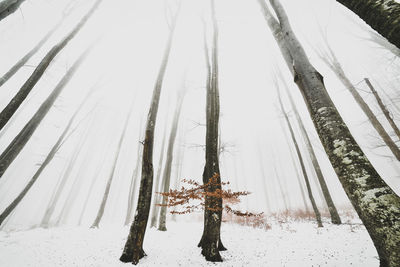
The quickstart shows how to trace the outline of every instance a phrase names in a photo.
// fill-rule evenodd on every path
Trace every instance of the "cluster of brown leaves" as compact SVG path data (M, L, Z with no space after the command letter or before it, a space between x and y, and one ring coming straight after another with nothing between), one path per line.
M224 186L229 185L229 182L218 182L219 175L214 173L214 176L209 179L208 183L204 184L200 184L193 180L184 179L182 182L189 185L186 189L183 185L180 190L174 189L164 193L156 192L159 194L166 198L167 198L167 204L156 204L159 206L175 207L182 206L182 211L171 211L172 214L186 214L205 209L213 211L222 210L220 209L212 208L205 205L205 199L208 198L221 199L225 204L222 209L224 209L227 213L231 213L237 216L246 217L261 216L261 214L256 214L248 212L241 212L233 209L228 205L232 205L240 203L240 197L249 195L251 193L247 191L241 191L235 192L229 189L228 190L220 189ZM200 202L197 204L189 204L192 200Z

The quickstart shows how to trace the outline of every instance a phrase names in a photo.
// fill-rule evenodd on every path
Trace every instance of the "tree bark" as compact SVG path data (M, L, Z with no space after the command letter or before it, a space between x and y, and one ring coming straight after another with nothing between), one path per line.
M87 95L80 104L75 112L64 129L62 133L40 166L28 183L21 192L5 210L1 213L0 218L0 226L3 222L9 215L18 205L23 199L38 179L43 171L52 160L57 153L68 137L67 134L68 134L73 122L74 122L75 118L82 108L87 100L89 95Z
M296 151L301 168L302 172L305 182L308 194L315 216L318 226L319 227L323 227L323 226L320 213L315 201L312 191L310 183L301 152L299 147L292 127L288 116L283 105L280 94L278 86L276 82L276 87L278 95L280 107L288 127L292 141Z
M218 26L216 18L215 1L211 0L211 14L213 29L213 35L211 59L211 66L207 63L208 67L206 109L206 142L205 165L203 175L203 183L208 183L210 178L216 176L217 180L217 185L213 185L206 188L207 192L214 192L221 189L221 182L219 164L218 128L219 120L219 111L220 107L219 99L218 76ZM222 216L222 199L208 196L207 195L205 200L204 221L204 228L202 237L198 246L202 248L202 254L207 261L218 262L223 262L219 252L225 249L220 241L220 231ZM205 44L206 58L206 62L209 62L207 43Z
M384 115L393 129L397 137L400 139L400 130L394 121L389 111L386 106L383 102L378 93L375 89L373 85L371 83L368 78L365 78L365 81L367 85L373 94L376 100Z
M166 70L172 44L173 36L179 11L179 6L178 10L174 16L170 29L167 45L164 52L162 63L160 67L156 83L154 89L151 103L147 119L145 136L142 161L142 175L140 183L138 202L134 220L131 225L129 234L122 254L120 258L121 262L131 262L135 265L146 255L143 249L143 243L150 210L152 196L153 176L153 154L154 134L158 109L162 85Z
M371 27L384 37L390 42L399 48L400 48L400 3L395 0L335 0L340 3L349 9L357 15Z
M279 44L287 47L293 59L291 71L295 82L302 93L315 127L330 161L346 193L370 235L379 254L381 266L397 266L400 261L400 253L398 249L400 245L400 198L383 180L366 157L347 127L328 94L324 84L322 75L311 65L305 52L290 26L288 18L281 4L275 0L270 0L278 17L284 38L284 43ZM263 8L267 8L264 2Z
M105 190L100 207L99 208L97 215L91 227L92 228L98 228L101 220L104 214L105 208L108 198L112 183L114 177L117 164L119 159L123 141L124 141L126 133L127 128L129 124L130 120L132 114L133 102L132 103L124 124L123 129L120 136L117 148L114 155L113 164L111 169L109 175Z
M1 111L0 116L0 132L23 102L36 84L40 79L46 70L53 60L57 55L69 42L80 30L91 16L103 0L97 0L89 11L74 28L74 29L50 50L41 61L32 74L22 86L6 107Z
M171 131L168 144L167 153L167 157L164 170L162 182L162 192L166 193L169 191L172 166L173 158L174 147L176 138L180 115L184 97L185 91L184 93L185 88L182 88L181 92L179 92L176 108L173 119ZM159 223L158 230L163 231L167 231L166 224L166 220L167 206L161 206L160 211ZM163 196L162 200L162 204L165 205L167 204L167 198Z
M35 131L47 114L62 91L74 75L81 64L87 56L90 48L85 51L71 67L59 82L52 92L42 104L36 112L19 133L2 153L0 156L0 179L11 164L23 149Z
M0 2L0 21L2 20L16 11L25 0L2 0L4 1Z
M328 47L329 55L320 55L321 58L335 74L338 78L349 91L352 95L355 100L369 120L374 128L378 133L384 142L389 148L398 161L400 161L400 150L399 148L392 139L383 126L379 121L373 112L346 75L342 67L333 51L330 47L326 40L326 46Z
M302 120L299 114L296 106L290 93L286 83L281 76L281 78L286 92L290 101L292 109L295 115L297 121L305 143L314 169L326 203L331 217L331 222L334 224L341 224L341 220L333 201L321 169L313 148L309 137Z

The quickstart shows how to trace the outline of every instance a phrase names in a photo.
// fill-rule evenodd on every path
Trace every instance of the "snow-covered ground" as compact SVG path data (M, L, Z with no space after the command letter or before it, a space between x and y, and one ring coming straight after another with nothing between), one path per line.
M318 229L315 224L309 222L271 223L272 228L268 230L256 229L245 226L222 224L222 239L228 251L222 252L223 263L213 264L205 261L196 245L199 240L202 230L201 223L171 222L168 226L168 232L160 232L150 228L147 232L144 247L148 256L140 261L139 266L282 266L379 266L377 254L369 237L364 227L359 225L347 225L337 226L326 224L324 228ZM0 266L12 267L27 266L53 267L58 266L132 266L122 263L118 260L128 232L128 227L106 227L98 229L91 229L80 227L70 228L43 229L39 228L25 231L7 232L0 232Z

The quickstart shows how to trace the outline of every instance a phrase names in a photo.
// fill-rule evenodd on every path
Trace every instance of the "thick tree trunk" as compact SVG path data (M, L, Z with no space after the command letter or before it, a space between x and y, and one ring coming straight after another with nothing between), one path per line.
M2 153L0 156L0 179L7 169L23 149L41 122L47 114L62 91L71 79L77 70L88 54L89 50L86 50L71 67L63 77L51 93L24 127L8 146Z
M292 109L295 115L297 121L305 143L314 169L317 176L318 181L322 191L323 197L325 199L331 218L331 222L334 224L341 224L341 220L336 208L334 204L330 193L316 156L309 137L302 120L299 114L296 106L290 93L286 83L281 76L287 95L291 104Z
M155 188L154 192L161 192L162 190L160 183L160 179L164 160L164 151L166 140L166 128L167 128L165 123L164 131L164 133L161 147L161 151L159 161L155 183ZM150 227L157 227L157 221L159 210L159 206L156 204L159 204L160 200L160 199L157 193L155 193L152 199L153 207L151 215L151 222Z
M0 21L2 20L16 11L25 0L2 0L4 1L0 2Z
M395 133L398 138L400 139L400 130L394 121L389 111L386 106L383 102L378 93L375 89L373 85L371 83L368 78L365 78L365 81L367 85L373 94L376 100L384 115L389 122Z
M133 216L133 208L135 192L136 187L139 175L139 171L140 171L139 167L141 162L142 151L142 147L140 143L137 149L136 165L131 178L130 189L129 188L128 200L127 211L125 220L124 224L125 226L130 224L132 220ZM141 119L139 130L140 128L140 132L142 128L142 120Z
M326 41L330 57L320 55L321 58L335 74L338 78L349 91L352 95L355 100L369 120L374 128L378 133L381 137L384 142L389 148L398 161L400 161L400 150L399 148L392 139L383 126L379 121L373 112L346 75L342 67L333 51L330 47Z
M390 42L399 48L400 48L400 3L395 0L336 0L356 14L370 26L384 37Z
M206 161L203 174L203 183L208 183L210 178L217 176L217 186L211 186L205 190L209 192L214 192L221 189L220 181L221 182L218 156L219 152L218 139L219 110L220 108L219 99L218 76L218 27L216 17L214 0L211 0L211 7L213 31L212 53L211 60L211 66L208 66L207 88L206 111ZM220 231L222 216L222 199L213 197L206 196L205 202L204 221L204 230L199 245L202 249L202 254L207 261L218 262L222 261L219 251L225 249L220 241ZM208 63L209 59L207 45L205 43L206 58Z
M1 213L0 218L0 226L3 222L9 215L18 205L29 191L38 179L43 171L52 160L57 153L68 137L67 134L71 131L69 131L77 115L78 114L88 98L88 94L80 104L75 112L71 118L60 136L40 166L28 183L21 192L5 210Z
M74 28L71 32L52 48L45 56L28 79L22 86L6 107L1 111L0 116L0 130L4 129L3 128L14 114L26 98L36 84L40 79L46 70L53 60L57 55L69 42L80 30L91 16L103 0L97 0L89 11Z
M109 174L108 179L102 200L101 204L98 211L97 215L91 227L92 228L98 228L101 220L104 214L105 208L109 195L109 194L114 176L115 176L115 172L122 146L122 144L125 138L127 128L129 124L132 112L133 104L134 103L132 103L124 124L123 129L120 136L117 148L114 155L113 164Z
M319 227L323 227L320 213L315 201L312 191L307 172L304 163L302 155L299 147L292 127L289 119L282 102L278 86L276 83L276 87L278 94L280 107L283 114L289 130L292 141L296 151L301 168L302 172L305 182L308 194L315 216L318 226Z
M379 254L381 266L397 266L400 261L400 253L398 249L400 245L400 198L382 179L364 154L347 127L329 96L324 85L322 76L310 63L305 52L290 26L288 18L281 4L275 0L270 0L279 19L285 42L278 45L287 46L293 59L291 69L296 83L302 93L315 127L330 161L341 182L346 193L369 233Z
M176 23L179 10L179 8L173 19L170 29L167 45L164 52L162 63L160 67L156 83L154 89L151 103L147 119L145 136L142 161L142 175L140 183L138 202L134 220L131 225L129 234L122 254L120 258L121 262L131 262L135 265L146 255L143 249L143 243L151 205L153 180L153 154L154 134L158 109L162 85L166 70L170 53Z
M174 147L177 134L178 125L185 92L184 93L185 88L183 88L179 94L172 124L171 132L169 138L168 146L167 151L167 157L164 170L162 182L162 192L166 193L169 191L172 166L173 158ZM160 211L159 223L158 230L163 231L167 231L166 224L166 220L167 206L161 206ZM167 204L167 198L163 197L162 200L162 204L165 205Z

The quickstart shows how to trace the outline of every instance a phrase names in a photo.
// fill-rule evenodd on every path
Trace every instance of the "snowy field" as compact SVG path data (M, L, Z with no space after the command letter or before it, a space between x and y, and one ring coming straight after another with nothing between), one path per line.
M150 228L147 232L145 242L145 250L148 256L140 261L139 266L292 266L379 266L377 255L372 243L364 227L359 225L348 225L336 226L325 223L325 227L319 229L311 222L272 223L269 230L256 229L245 226L226 224L222 225L222 240L229 251L221 252L224 262L216 264L207 263L196 246L202 231L201 223L171 222L168 226L168 232L160 232ZM51 267L60 266L132 266L118 261L128 232L128 227L111 227L96 229L91 229L80 227L74 228L34 229L25 231L7 232L0 232L0 266L14 267L25 266Z

